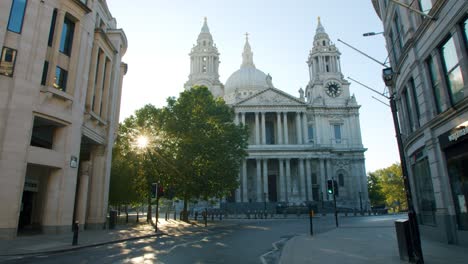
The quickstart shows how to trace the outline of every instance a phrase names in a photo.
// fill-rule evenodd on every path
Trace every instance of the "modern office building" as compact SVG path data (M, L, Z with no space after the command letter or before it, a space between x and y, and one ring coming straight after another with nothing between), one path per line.
M382 21L390 60L394 74L395 84L389 90L396 95L398 113L402 132L404 153L406 157L415 208L422 236L445 242L468 246L468 212L467 208L468 196L468 0L430 0L408 1L372 0L375 10Z
M315 34L310 36L313 44L304 70L308 70L310 78L304 90L300 89L297 97L284 92L273 85L272 77L257 68L254 63L252 49L247 35L245 41L240 69L234 72L226 81L224 85L219 81L219 53L205 19L204 24L195 45L190 52L190 75L184 89L189 89L195 85L205 85L215 96L223 98L234 109L236 121L247 125L250 129L248 156L243 162L239 177L240 186L227 201L238 204L237 208L252 209L264 208L264 204L287 203L291 205L310 203L320 205L333 199L333 195L327 194L327 181L334 179L338 184L339 194L337 202L339 206L357 210L369 208L364 155L365 149L362 144L359 117L359 107L354 96L350 94L349 83L343 77L340 65L340 52L331 41L319 19Z
M127 49L127 40L123 30L118 28L104 0L0 0L0 213L0 238L15 238L18 232L34 229L49 233L69 231L73 222L78 221L87 228L102 227L106 219L112 148L118 123L122 81L128 66L121 60Z

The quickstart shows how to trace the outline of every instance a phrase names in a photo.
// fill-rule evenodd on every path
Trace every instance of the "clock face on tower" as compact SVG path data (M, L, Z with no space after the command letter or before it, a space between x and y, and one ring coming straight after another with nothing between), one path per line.
M341 94L342 90L341 91L341 86L338 82L334 81L330 81L325 84L325 91L327 94L329 96L334 98L339 96Z

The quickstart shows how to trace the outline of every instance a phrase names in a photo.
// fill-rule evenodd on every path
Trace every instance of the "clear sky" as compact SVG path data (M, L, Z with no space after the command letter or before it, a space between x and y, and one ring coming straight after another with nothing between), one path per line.
M387 56L383 36L363 37L363 33L372 31L377 32L382 31L382 25L373 8L371 0L235 0L231 1L223 0L140 0L136 1L120 0L107 0L110 11L117 20L118 27L123 28L128 38L129 46L123 60L130 66L124 79L122 99L121 120L133 114L135 110L149 103L159 107L164 106L168 96L176 96L183 91L183 85L188 79L190 64L188 55L200 32L203 22L203 17L207 16L209 28L220 53L220 80L224 83L230 75L240 67L243 47L245 39L245 32L249 33L249 39L254 55L254 62L257 68L272 75L274 87L298 97L299 87L305 87L309 80L307 60L317 25L317 17L321 16L321 21L327 32L342 54L341 59L343 74L381 91L385 90L381 75L382 67L336 40L340 39L365 52L381 61L385 61ZM366 149L366 170L371 171L388 166L399 160L390 108L372 98L379 96L351 81L351 91L361 106L360 117L363 142Z

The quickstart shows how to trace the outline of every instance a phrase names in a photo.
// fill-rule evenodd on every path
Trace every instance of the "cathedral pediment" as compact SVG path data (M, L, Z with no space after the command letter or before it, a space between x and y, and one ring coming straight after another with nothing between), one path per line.
M282 105L287 106L305 106L306 103L297 98L294 97L280 90L273 88L269 88L242 100L235 104L237 106L278 106Z

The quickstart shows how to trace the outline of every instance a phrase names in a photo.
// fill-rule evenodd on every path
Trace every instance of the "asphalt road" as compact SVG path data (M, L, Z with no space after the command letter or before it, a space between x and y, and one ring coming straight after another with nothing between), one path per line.
M157 238L152 238L77 250L58 254L27 257L8 261L3 263L77 263L81 264L90 263L198 263L202 264L215 263L276 263L282 244L288 239L297 234L309 233L309 218L300 219L294 218L289 219L261 220L240 223L235 225L206 230L199 228L181 233L164 235ZM319 233L335 228L335 224L333 216L314 218L314 233ZM280 248L275 250L275 246Z

